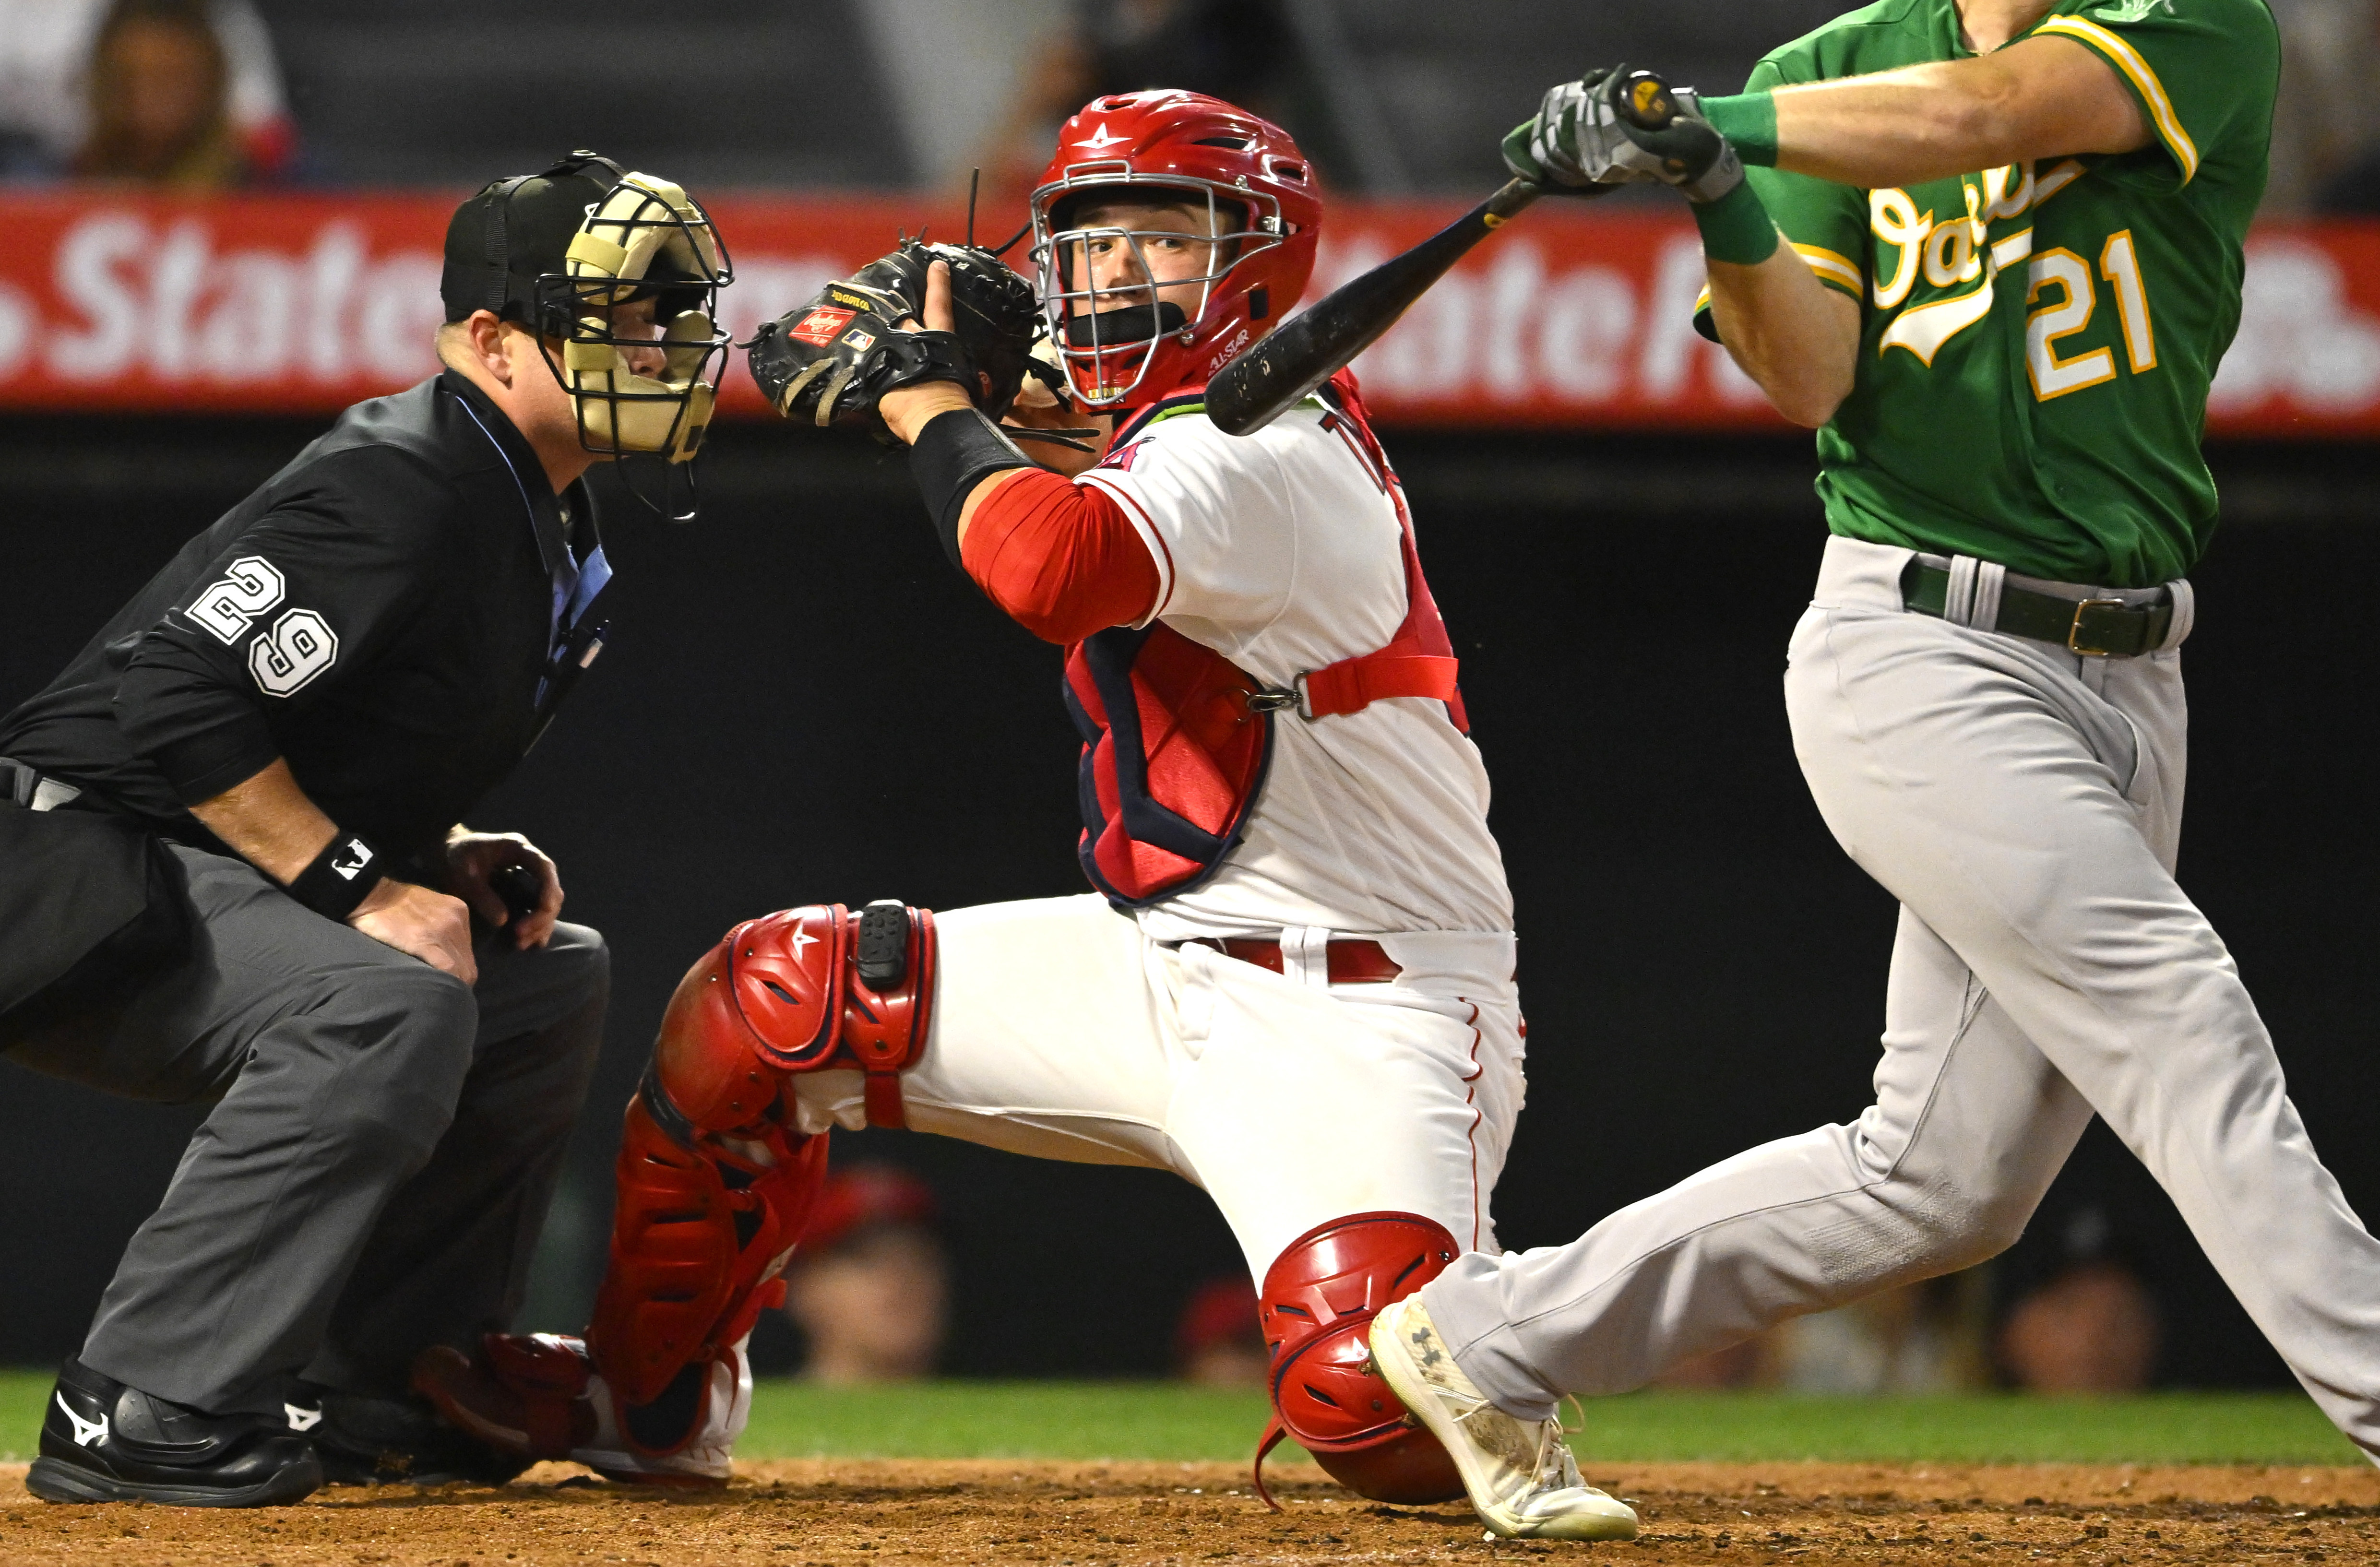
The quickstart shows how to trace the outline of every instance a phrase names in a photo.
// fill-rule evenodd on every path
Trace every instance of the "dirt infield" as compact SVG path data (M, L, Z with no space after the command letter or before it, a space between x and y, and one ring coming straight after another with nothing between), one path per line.
M1488 1542L1466 1507L1390 1508L1354 1500L1308 1466L1282 1465L1275 1489L1288 1511L1273 1515L1246 1492L1245 1470L1223 1465L816 1460L749 1464L727 1491L700 1497L602 1485L568 1465L544 1465L504 1489L326 1489L301 1506L241 1512L139 1507L48 1507L27 1495L21 1465L0 1467L0 1564L104 1561L124 1566L291 1567L301 1562L385 1567L556 1567L575 1563L747 1564L785 1567L1025 1561L1061 1567L1526 1560L1566 1555L1648 1563L2050 1561L2125 1563L2380 1561L2380 1472L2370 1469L1904 1465L1816 1464L1587 1465L1591 1478L1638 1502L1646 1531L1633 1546Z

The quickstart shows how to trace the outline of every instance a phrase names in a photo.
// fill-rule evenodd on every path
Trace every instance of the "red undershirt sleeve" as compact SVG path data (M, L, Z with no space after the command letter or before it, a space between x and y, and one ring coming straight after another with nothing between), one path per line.
M1037 637L1061 645L1076 642L1099 630L1143 622L1156 609L1161 578L1147 544L1112 496L1041 469L1017 469L978 505L962 543L962 559L966 571L994 602Z

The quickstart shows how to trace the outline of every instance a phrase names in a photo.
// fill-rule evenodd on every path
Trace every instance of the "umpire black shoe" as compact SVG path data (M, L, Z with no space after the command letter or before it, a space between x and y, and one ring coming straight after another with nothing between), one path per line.
M388 1398L310 1388L286 1405L294 1427L303 1422L310 1427L327 1484L336 1486L395 1484L434 1486L459 1484L501 1486L528 1468L535 1460L501 1452L446 1424L427 1401L417 1396Z
M41 1432L40 1453L26 1476L28 1490L51 1502L146 1501L168 1505L242 1507L286 1504L299 1500L322 1484L322 1468L308 1438L292 1433L284 1424L254 1415L206 1415L132 1388L69 1358L60 1371Z

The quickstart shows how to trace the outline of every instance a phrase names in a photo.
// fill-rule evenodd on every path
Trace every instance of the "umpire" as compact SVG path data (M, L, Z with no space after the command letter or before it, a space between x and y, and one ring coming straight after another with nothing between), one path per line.
M0 722L0 1045L25 1066L138 1099L214 1101L162 1200L126 1251L80 1353L62 1367L27 1485L42 1499L250 1506L295 1500L328 1479L504 1477L407 1401L404 1373L418 1350L508 1326L596 1056L608 993L608 954L597 931L557 920L564 896L552 863L523 838L455 825L524 756L600 646L606 565L583 476L595 462L639 453L683 464L709 422L716 290L730 275L710 219L676 187L583 153L484 188L456 211L446 235L440 374L403 393L358 404L266 484L186 546L42 691Z

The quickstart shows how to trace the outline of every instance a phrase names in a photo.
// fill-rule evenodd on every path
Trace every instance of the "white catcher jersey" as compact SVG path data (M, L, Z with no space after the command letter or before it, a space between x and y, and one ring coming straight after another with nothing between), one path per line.
M1397 635L1407 608L1398 513L1349 435L1324 427L1322 410L1308 404L1246 438L1224 435L1201 411L1163 412L1079 480L1115 496L1155 557L1161 583L1155 617L1271 686L1290 686L1299 674L1378 650ZM1239 845L1205 884L1139 911L1142 927L1155 940L1270 932L1299 926L1362 933L1439 930L1509 931L1513 917L1500 850L1487 825L1490 784L1479 752L1434 699L1404 698L1317 720L1278 713L1269 770Z

